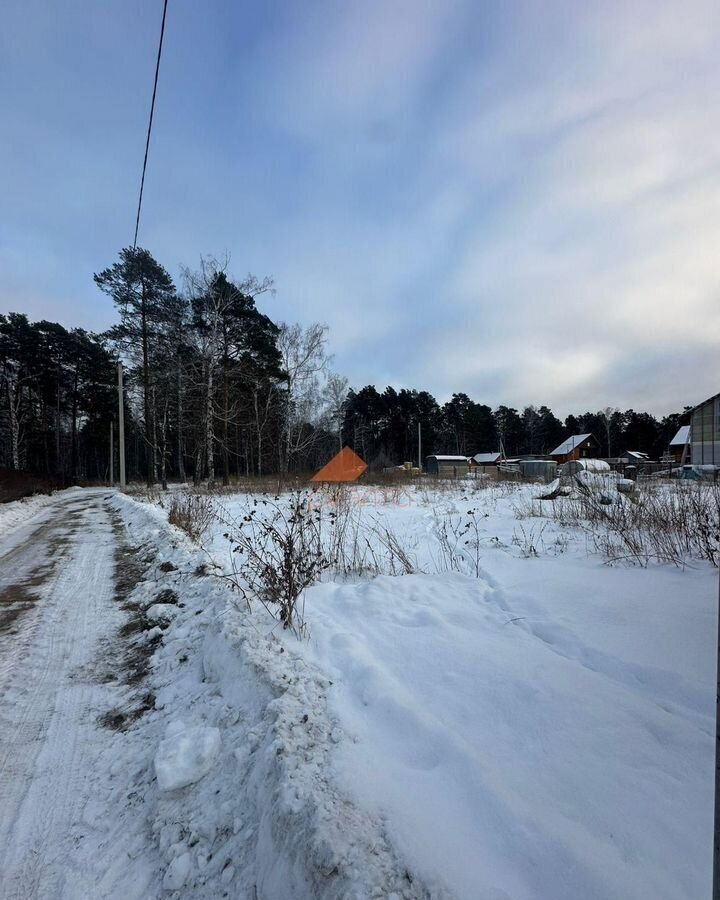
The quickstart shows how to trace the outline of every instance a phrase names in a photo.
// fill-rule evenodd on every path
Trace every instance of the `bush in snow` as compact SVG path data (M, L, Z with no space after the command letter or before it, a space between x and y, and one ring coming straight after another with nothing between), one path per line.
M186 532L194 542L198 542L209 526L214 517L212 501L206 496L183 494L172 497L168 509L168 521Z
M607 493L590 491L570 497L542 501L536 500L515 507L516 516L521 519L536 516L550 518L562 525L579 525L588 533L592 546L610 562L624 561L646 566L653 560L683 566L691 559L705 560L715 566L720 565L720 485L688 482L645 486L631 499L616 491L609 503Z
M287 500L266 497L256 498L242 519L233 521L233 531L226 534L232 545L234 563L231 579L247 599L245 587L269 609L277 614L284 627L302 633L304 625L302 610L298 608L298 602L305 588L316 582L331 563L324 549L321 534L321 511L313 508L309 492L296 492Z

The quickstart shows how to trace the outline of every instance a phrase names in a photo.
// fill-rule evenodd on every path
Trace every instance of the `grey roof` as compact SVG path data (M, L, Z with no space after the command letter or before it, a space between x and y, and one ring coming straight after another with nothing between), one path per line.
M484 453L477 453L472 458L475 463L479 465L486 463L493 463L502 457L501 456L500 452L486 452Z
M712 401L716 400L720 398L720 393L713 395L700 403L696 404L689 412L694 412L701 407Z
M550 455L564 455L571 452L586 440L592 436L591 432L586 434L576 435L570 437L560 444L556 449L552 451Z
M670 446L684 446L690 442L690 428L689 424L684 426L681 426L676 434L670 442Z

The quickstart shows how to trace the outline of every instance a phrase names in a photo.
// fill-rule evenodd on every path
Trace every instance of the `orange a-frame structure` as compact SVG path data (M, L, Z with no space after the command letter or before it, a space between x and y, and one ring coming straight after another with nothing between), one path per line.
M367 465L350 447L345 447L312 477L311 481L317 483L327 483L354 482L367 470Z

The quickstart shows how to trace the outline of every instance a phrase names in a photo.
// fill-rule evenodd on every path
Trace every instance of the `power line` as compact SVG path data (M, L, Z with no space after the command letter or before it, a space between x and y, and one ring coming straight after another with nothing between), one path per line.
M151 105L147 133L140 188L136 220L133 248L136 249L137 241L144 185L152 127L157 88L159 72L162 50L168 0L164 0L163 12L157 56Z

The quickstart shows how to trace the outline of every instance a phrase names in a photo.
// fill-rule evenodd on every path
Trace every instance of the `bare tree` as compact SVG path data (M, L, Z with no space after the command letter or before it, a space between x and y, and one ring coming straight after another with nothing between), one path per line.
M224 482L229 483L229 423L236 417L238 400L231 397L229 378L230 368L244 354L250 353L251 337L247 341L242 337L243 325L260 319L254 308L254 297L272 289L272 280L268 278L260 280L250 275L238 286L226 277L230 258L201 257L199 271L184 269L183 276L192 312L192 333L196 358L199 362L199 373L196 371L195 386L202 395L201 419L203 428L202 442L204 451L196 456L196 466L204 460L206 466L208 487L215 487L215 454L218 443L222 453ZM219 442L216 423L220 426Z
M215 481L215 375L221 361L223 352L222 329L222 305L227 300L215 287L218 275L227 267L227 259L222 264L212 257L201 257L199 270L195 271L185 268L183 272L186 293L192 309L193 324L192 335L195 352L200 364L199 371L195 373L195 386L200 390L202 398L201 416L203 433L196 456L196 481L199 475L198 469L205 460L208 488L213 489Z
M336 373L332 373L328 376L325 388L325 400L328 420L330 427L337 435L339 450L343 447L342 430L347 404L349 382L347 378Z
M285 377L285 405L282 428L283 432L283 451L281 455L281 469L286 475L293 459L301 452L308 449L316 439L316 425L320 422L323 412L323 401L321 383L331 360L326 352L327 326L316 323L305 326L299 324L289 325L282 322L278 339L278 348L281 354L281 362Z
M615 408L608 406L601 410L600 415L602 416L606 432L607 450L608 457L612 457L612 422L614 415L618 412Z

